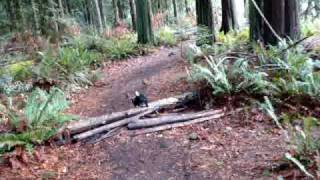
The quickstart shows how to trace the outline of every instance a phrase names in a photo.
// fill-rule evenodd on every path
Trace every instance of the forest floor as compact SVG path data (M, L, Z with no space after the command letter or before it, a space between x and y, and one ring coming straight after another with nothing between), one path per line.
M277 166L277 161L282 158L287 149L280 132L274 128L272 122L256 111L251 110L234 114L221 119L186 127L153 134L130 137L125 129L121 129L119 133L115 136L95 144L80 143L59 147L43 146L36 149L38 155L28 160L28 164L13 168L0 166L0 179L26 179L30 178L45 179L104 179L127 180L171 180L234 179L273 179L271 169ZM148 56L133 58L126 61L120 61L109 64L103 69L104 78L94 86L77 94L72 97L72 105L68 112L74 114L84 116L96 116L106 113L125 110L133 107L126 94L133 95L135 90L143 92L148 96L151 101L180 94L193 89L192 85L187 82L186 61L181 58L179 48L161 48L154 53ZM190 134L198 135L198 140L190 140ZM168 56L173 51L174 55Z

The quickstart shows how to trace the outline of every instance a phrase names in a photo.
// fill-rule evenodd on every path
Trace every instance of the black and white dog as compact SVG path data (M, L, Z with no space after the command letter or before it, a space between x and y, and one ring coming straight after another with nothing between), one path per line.
M137 91L135 93L135 98L134 96L131 100L134 106L137 107L144 107L142 106L148 107L148 101L147 97L143 94Z

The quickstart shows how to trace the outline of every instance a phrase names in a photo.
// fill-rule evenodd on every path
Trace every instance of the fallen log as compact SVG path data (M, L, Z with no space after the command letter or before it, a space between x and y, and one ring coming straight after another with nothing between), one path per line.
M180 122L187 121L200 118L207 117L222 113L224 111L222 110L215 110L211 111L208 111L196 113L183 114L173 115L169 115L157 118L150 118L141 120L137 119L132 121L128 124L128 128L131 129L149 128L150 127L157 126L165 124L175 123Z
M148 110L156 108L160 108L176 104L187 97L193 96L193 93L186 93L181 95L164 99L159 100L149 103L149 107L140 108L136 108L120 112L117 112L100 116L99 117L83 118L78 121L76 121L72 122L62 129L62 130L66 130L70 132L71 136L73 134L79 133L107 124L113 123L120 120L124 119L129 118L147 111Z
M139 114L137 115L132 117L121 120L105 125L99 127L82 133L74 135L72 138L72 140L78 141L81 140L88 138L96 134L102 133L108 131L109 131L115 128L124 126L131 122L131 121L136 120L142 117L155 111L155 108L144 112L145 113Z
M225 114L223 113L219 113L221 114L216 114L212 116L196 119L188 121L171 124L162 125L160 126L149 128L141 130L135 130L129 133L130 136L134 136L151 133L176 128L187 126L198 123L202 123L203 122L220 118L224 116Z

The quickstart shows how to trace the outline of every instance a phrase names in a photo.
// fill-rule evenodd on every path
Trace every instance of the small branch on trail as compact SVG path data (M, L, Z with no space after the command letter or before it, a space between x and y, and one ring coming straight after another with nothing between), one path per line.
M118 128L113 129L109 131L105 134L98 138L90 141L87 143L91 144L95 144L104 140L104 139L112 137L118 134L118 133L121 128L122 127L118 127Z
M203 122L220 118L224 116L226 114L222 113L219 113L214 115L202 118L195 119L190 121L183 122L172 124L168 124L155 127L145 129L141 130L136 130L130 133L131 136L135 136L145 134L161 131L162 131L175 128L187 126L198 123L202 123Z
M74 121L65 127L61 129L64 130L68 130L72 136L73 133L74 134L86 131L97 127L116 122L120 120L121 120L132 117L145 112L151 109L158 108L160 109L167 106L174 105L178 103L182 100L188 97L192 96L192 93L185 93L185 94L156 101L149 103L149 107L140 108L136 108L125 111L108 114L97 117L87 118L82 119L78 121ZM118 124L125 123L125 119Z
M146 128L154 126L158 126L160 125L174 123L192 120L195 119L206 117L213 116L217 114L220 114L224 111L222 110L215 110L211 111L208 111L197 113L184 114L170 115L165 116L157 118L152 118L140 120L138 119L132 121L128 124L128 128L131 129L135 129Z
M87 131L79 134L74 135L72 139L77 141L85 139L94 135L97 134L112 130L112 129L124 126L131 122L132 121L139 119L144 116L153 112L157 109L155 108L148 110L141 114L139 114L135 116L118 121L96 128L92 130Z

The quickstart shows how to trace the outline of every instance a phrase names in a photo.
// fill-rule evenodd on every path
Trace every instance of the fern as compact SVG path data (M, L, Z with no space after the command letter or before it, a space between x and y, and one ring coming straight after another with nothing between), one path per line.
M68 103L63 93L60 89L56 88L52 88L49 94L45 91L38 89L34 90L28 98L26 106L24 109L24 114L25 118L21 117L15 115L13 111L6 109L6 113L12 121L14 120L17 127L22 121L26 121L27 127L26 131L21 133L15 134L4 134L0 135L0 151L4 152L11 149L16 146L30 146L33 144L39 144L47 140L55 134L58 128L66 122L76 118L73 116L64 114L63 111L68 107Z

